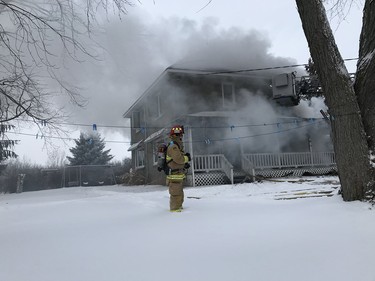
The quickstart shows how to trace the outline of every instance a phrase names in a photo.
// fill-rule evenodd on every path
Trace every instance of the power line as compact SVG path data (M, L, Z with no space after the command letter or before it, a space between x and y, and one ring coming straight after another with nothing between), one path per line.
M297 117L288 117L288 119L294 119L291 121L283 121L270 123L248 124L244 124L236 125L236 124L216 126L187 126L193 129L201 128L201 129L205 128L209 129L211 128L215 129L220 128L233 128L252 127L267 126L271 126L283 124L291 124L301 122L309 122L312 120L318 120L323 118L309 117L305 118ZM78 123L60 122L54 122L53 125L77 126L86 127L93 127L94 131L100 128L108 128L131 129L162 129L166 126L138 126L134 127L130 126L114 125L109 125L93 123L93 124ZM35 123L31 120L24 120L24 122L28 122ZM43 126L47 126L48 122L43 124Z
M233 124L217 126L185 126L194 129L213 129L228 128L232 129L235 128L254 127L271 126L287 124L291 124L303 122L309 122L324 119L324 117L304 117L306 118L298 117L284 117L292 120L288 121L282 121L269 123L247 124ZM75 126L88 127L92 127L94 131L95 131L101 128L107 128L130 129L138 129L142 130L149 129L162 129L166 126L139 126L131 127L133 126L111 125L99 124L95 123L91 124L80 123L58 122L54 122L50 124L56 125ZM349 113L330 115L333 118L348 116L358 114L358 112L351 112ZM23 122L27 122L36 123L31 120L23 120ZM48 122L44 122L42 126L48 126Z
M298 126L291 128L280 130L280 125L283 123L276 123L272 124L278 126L278 130L273 132L257 134L253 135L245 136L241 136L229 138L215 139L209 139L195 140L191 143L201 142L206 143L217 142L222 141L237 140L256 137L269 135L273 135L282 133L303 128L310 126L319 124L326 120L320 118L317 122L315 117L314 119L310 119L308 123L304 125ZM74 138L50 136L41 134L42 135L37 134L37 135L29 133L13 132L6 132L12 134L25 136L36 137L42 139L52 139L63 140L74 141ZM108 140L102 140L106 143L130 144L132 143L128 141ZM236 128L236 127L230 129L232 130ZM187 140L185 143L189 143ZM293 122L297 125L298 123ZM205 127L200 127L203 128Z
M268 70L272 70L290 68L301 67L308 66L308 64L306 63L304 64L296 64L280 66L269 67L255 68L248 69L234 70L229 70L215 71L207 72L206 70L204 74L201 75L225 74L237 73L248 72L263 71ZM342 60L346 61L349 61L358 60L358 58L349 58L345 59ZM178 69L183 70L192 70L190 69L182 68L178 68Z
M49 139L53 139L62 140L73 141L77 139L75 138L63 137L49 136L51 135L37 134L26 133L16 132L10 132L10 131L6 133L9 134L13 134L17 135L28 136L33 137L37 139L44 139L42 138ZM121 144L131 143L129 142L119 141L115 140L104 140L104 142L111 143L123 143Z

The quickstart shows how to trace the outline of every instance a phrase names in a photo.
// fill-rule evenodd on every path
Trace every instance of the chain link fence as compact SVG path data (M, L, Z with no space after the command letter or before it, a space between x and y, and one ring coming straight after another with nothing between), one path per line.
M109 165L82 165L78 166L66 166L63 168L62 181L62 187L83 186L113 185L117 184L113 166Z

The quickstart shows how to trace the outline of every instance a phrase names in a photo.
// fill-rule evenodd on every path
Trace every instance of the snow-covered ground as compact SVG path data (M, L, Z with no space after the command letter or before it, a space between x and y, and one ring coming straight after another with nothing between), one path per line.
M185 189L185 210L181 213L169 213L167 188L162 186L112 186L67 188L18 194L0 195L0 281L7 281L212 281L336 281L375 281L375 212L369 204L361 202L343 202L338 192L339 183L336 177L306 177L244 184L190 188Z

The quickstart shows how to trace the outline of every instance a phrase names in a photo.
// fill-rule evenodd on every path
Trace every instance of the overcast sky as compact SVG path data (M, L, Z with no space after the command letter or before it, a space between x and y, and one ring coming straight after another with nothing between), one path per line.
M252 44L262 47L264 53L274 58L279 57L298 64L306 63L309 57L309 52L294 0L283 0L245 1L239 0L223 1L193 0L187 1L165 0L145 0L129 8L128 13L120 19L111 16L102 22L102 31L95 34L95 39L104 48L100 53L100 61L91 61L86 59L84 63L67 63L65 76L82 89L82 95L89 101L86 109L68 108L71 115L70 122L84 124L89 126L68 126L72 138L78 137L80 131L92 131L90 124L113 126L129 126L129 123L121 116L165 68L179 61L194 63L194 54L216 42L218 49L228 47L228 57L231 52L241 56L253 50ZM357 57L362 15L362 2L354 2L350 11L344 11L345 19L332 18L332 25L338 46L344 59ZM23 160L45 164L48 159L47 152L42 139L31 136L17 136L21 141L15 150ZM129 130L125 128L113 129L98 126L98 132L108 141L119 141L120 143L106 143L117 161L130 155L127 149L130 145ZM75 145L71 140L65 144L55 142L59 150L69 155L68 148ZM350 72L355 71L355 62L346 64ZM37 128L31 128L27 132L38 134Z

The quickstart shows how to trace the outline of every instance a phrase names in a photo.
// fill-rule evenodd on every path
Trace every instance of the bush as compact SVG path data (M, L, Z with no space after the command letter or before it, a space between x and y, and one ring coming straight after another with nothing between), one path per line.
M6 166L0 175L0 181L1 193L13 193L17 192L17 184L19 175L24 174L23 191L33 191L56 188L60 188L61 184L62 174L60 169L43 169L42 165L31 164L26 162L22 162L22 163L18 160L11 160Z
M116 183L119 184L124 184L125 182L126 174L128 174L131 168L132 163L130 158L125 158L120 162L121 161L114 162L112 163L113 167L114 174L116 179Z

